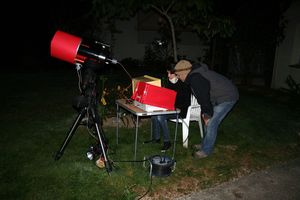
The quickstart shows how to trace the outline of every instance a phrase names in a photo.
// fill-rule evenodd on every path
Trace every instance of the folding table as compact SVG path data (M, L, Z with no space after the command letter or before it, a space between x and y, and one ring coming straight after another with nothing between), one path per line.
M173 155L173 159L175 155L175 150L177 134L178 120L178 116L180 112L180 109L172 110L168 110L150 111L146 111L134 105L132 101L124 99L118 99L116 100L117 110L117 123L116 138L117 144L118 146L119 131L120 111L120 107L125 110L136 116L135 131L135 139L134 156L134 160L136 160L137 152L138 135L139 123L139 117L150 117L155 115L159 115L176 114L176 124L174 136Z

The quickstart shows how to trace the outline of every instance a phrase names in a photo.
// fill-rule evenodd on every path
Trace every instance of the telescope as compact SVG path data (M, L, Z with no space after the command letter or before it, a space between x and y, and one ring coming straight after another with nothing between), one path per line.
M68 132L60 148L56 153L54 159L59 160L64 153L65 149L71 140L79 125L85 125L90 131L97 142L95 149L98 149L96 153L102 163L103 162L109 174L112 170L112 166L107 156L108 143L101 125L101 117L98 112L97 108L98 102L98 77L97 71L104 63L109 64L107 63L117 64L118 62L114 59L110 58L109 54L109 46L103 43L96 41L92 42L59 30L55 34L51 41L51 48L50 52L51 56L75 65L79 76L80 87L79 88L81 93L80 96L76 97L72 106L77 110L78 114Z
M51 47L50 52L51 56L56 58L67 62L73 64L80 64L84 63L88 59L92 59L98 62L102 61L107 63L118 64L117 60L110 58L109 54L109 45L103 43L98 41L93 41L85 40L77 36L64 32L60 30L57 30L54 36L51 41Z

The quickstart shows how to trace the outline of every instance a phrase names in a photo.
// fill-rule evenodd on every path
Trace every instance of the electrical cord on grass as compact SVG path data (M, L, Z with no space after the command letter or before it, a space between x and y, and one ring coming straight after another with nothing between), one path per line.
M151 190L152 182L152 164L149 158L147 159L139 160L133 161L135 160L122 160L112 161L112 165L114 162L143 162L148 161L150 165L150 183L147 190L144 194L137 198L139 200L146 196L150 191Z

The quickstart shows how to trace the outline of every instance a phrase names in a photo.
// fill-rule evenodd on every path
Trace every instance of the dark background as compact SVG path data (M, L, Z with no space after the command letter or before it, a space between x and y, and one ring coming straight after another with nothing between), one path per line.
M51 1L43 1L35 2L31 1L21 2L14 2L6 3L6 6L2 7L2 25L1 29L2 35L2 69L11 71L16 70L24 71L29 70L40 70L71 65L50 57L50 43L55 31L61 28L60 26L66 24L72 27L76 27L79 32L80 28L84 29L88 28L82 25L74 19L81 16L81 14L90 8L90 1L82 0L55 0ZM240 24L243 30L242 23L253 20L253 24L263 21L261 19L266 19L266 24L277 24L279 18L276 12L277 0L273 3L269 1L264 1L252 0L242 2L234 0L228 1L215 0L218 4L218 13L226 15L230 15L234 18L238 25ZM253 33L260 33L256 29L252 29ZM245 37L245 41L250 40ZM275 59L270 59L272 63ZM92 21L90 26L93 26Z
M50 57L50 43L53 36L58 27L57 24L58 17L66 18L61 13L67 14L69 12L76 12L76 8L74 8L74 2L72 5L71 1L63 1L64 3L57 1L48 1L32 2L17 2L11 3L4 7L2 11L6 10L7 14L2 17L2 40L3 44L2 55L2 61L3 69L11 71L16 70L24 71L29 70L38 70L42 68L47 68L51 66L55 66L55 64L64 65L63 63L55 61L54 59ZM66 9L61 9L65 7ZM61 11L65 10L65 12Z

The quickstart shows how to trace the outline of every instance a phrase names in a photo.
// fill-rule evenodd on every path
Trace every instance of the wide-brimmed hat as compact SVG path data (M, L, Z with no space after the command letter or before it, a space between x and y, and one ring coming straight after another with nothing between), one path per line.
M192 65L189 61L185 60L180 60L175 66L175 71L177 72L189 70L192 68Z

